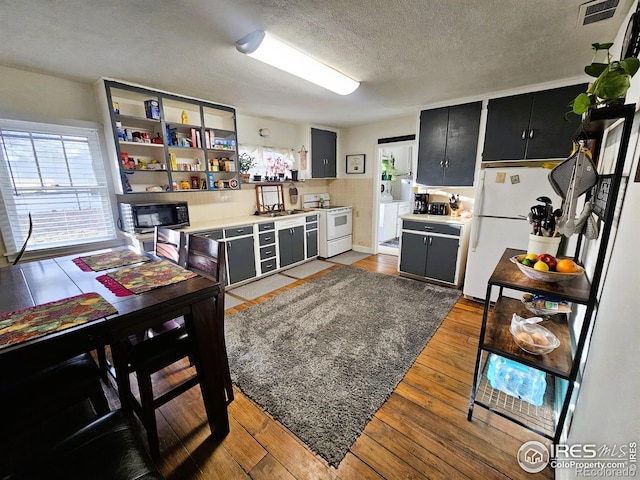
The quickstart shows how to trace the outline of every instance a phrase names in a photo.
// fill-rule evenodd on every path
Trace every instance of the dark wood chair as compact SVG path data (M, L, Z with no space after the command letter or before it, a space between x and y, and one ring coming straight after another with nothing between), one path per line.
M39 359L24 363L2 371L0 375L0 423L2 427L0 434L0 442L10 441L12 437L27 429L62 415L64 411L78 404L89 401L91 408L96 416L104 415L110 411L101 383L101 378L99 368L88 353L84 353L49 365Z
M159 227L155 227L154 236L154 254L161 259L166 260L186 268L187 248L188 236L182 231ZM159 326L140 333L130 340L134 343L139 343L150 337L153 337L172 329L178 328L184 325L183 318L170 320ZM96 351L103 378L106 382L107 372L111 372L115 377L116 373L107 359L104 348L98 348Z
M184 232L166 228L156 227L154 241L154 252L156 256L170 261L184 267L186 266L188 236Z
M126 381L119 380L118 384L121 389L121 398L125 399L125 408L132 407L146 428L151 454L155 456L159 455L159 444L155 414L156 409L195 386L199 384L198 372L168 390L156 395L153 389L152 375L173 364L190 356L193 352L193 342L183 322L178 322L180 326L165 331L140 341L130 338L111 347L118 375L126 376ZM224 245L206 237L189 236L187 243L186 267L196 272L217 280L224 287L225 275ZM221 340L211 347L219 349L221 365L225 373L225 391L229 402L233 400L233 395L224 340L223 320L224 310L224 288L215 299L220 328L218 336ZM139 393L139 399L132 393L129 376L133 371L136 375Z

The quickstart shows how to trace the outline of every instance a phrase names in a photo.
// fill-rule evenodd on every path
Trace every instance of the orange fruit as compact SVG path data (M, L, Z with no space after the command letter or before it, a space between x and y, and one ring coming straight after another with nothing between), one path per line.
M556 271L562 273L576 273L579 269L575 262L570 259L559 259L556 266Z

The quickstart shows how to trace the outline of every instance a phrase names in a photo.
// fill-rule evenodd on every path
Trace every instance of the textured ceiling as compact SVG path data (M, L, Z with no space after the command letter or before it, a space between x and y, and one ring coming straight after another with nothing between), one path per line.
M584 27L578 20L580 5L588 0L141 0L0 0L0 64L92 82L103 75L233 106L245 114L338 127L358 125L414 113L421 106L579 76L584 65L591 61L590 43L612 41L630 7L631 0L622 0L614 18ZM362 86L351 95L342 97L269 67L236 51L234 42L255 29L264 29L360 82Z

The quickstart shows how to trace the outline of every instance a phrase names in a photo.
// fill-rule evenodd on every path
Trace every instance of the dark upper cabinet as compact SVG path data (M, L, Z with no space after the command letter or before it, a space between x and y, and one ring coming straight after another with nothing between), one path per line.
M475 102L466 104L422 111L420 117L420 127L417 174L417 182L424 185L441 186L473 186L482 102Z
M558 158L566 157L571 153L572 142L580 123L580 118L576 115L571 115L565 120L566 113L570 110L569 103L580 93L586 91L587 84L571 86L490 100L488 104L488 115L482 161L489 161Z
M311 131L311 156L312 178L335 178L337 175L336 159L337 161L337 136L336 132L312 128Z

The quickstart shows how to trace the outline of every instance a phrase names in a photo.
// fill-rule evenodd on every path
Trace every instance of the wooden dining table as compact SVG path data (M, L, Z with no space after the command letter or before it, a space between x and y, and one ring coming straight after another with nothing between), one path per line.
M212 435L219 440L229 433L229 425L224 385L223 363L219 346L224 344L223 319L217 317L216 301L220 301L221 285L210 279L198 276L136 294L117 296L98 279L105 271L84 271L73 261L80 256L76 254L0 268L0 314L24 309L95 291L116 309L117 313L99 319L27 340L0 346L0 372L34 358L52 364L77 354L99 348L130 335L144 332L169 320L184 316L187 331L195 337L193 360L198 373L203 399ZM115 250L108 249L82 254L83 257ZM125 267L135 269L137 265L129 265ZM124 407L127 401L120 396ZM126 379L117 379L118 385ZM115 268L105 272L119 270Z

